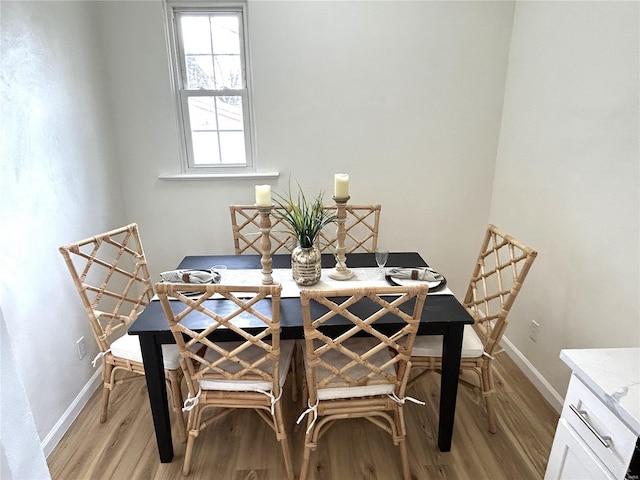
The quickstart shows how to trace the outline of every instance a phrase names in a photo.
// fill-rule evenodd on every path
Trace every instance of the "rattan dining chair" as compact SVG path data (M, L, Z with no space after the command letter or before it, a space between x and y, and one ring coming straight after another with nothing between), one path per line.
M115 386L144 374L141 350L138 337L125 334L128 328L149 303L154 293L140 237L138 226L134 223L58 248L65 261L88 316L94 336L100 351L94 362L95 366L101 359L103 387L101 424L107 420L110 394ZM177 414L181 438L185 440L185 426L181 408L183 399L181 389L183 375L179 362L179 354L176 345L163 345L165 375L173 409ZM132 375L115 375L127 371L138 375Z
M365 252L374 252L377 247L381 205L352 205L346 204L345 231L345 245L346 253ZM260 214L257 205L229 205L235 254L257 253L261 254ZM271 243L271 254L282 253L290 253L296 245L290 233L289 226L277 215L272 212L270 237ZM318 247L323 252L330 252L337 244L337 230L336 225L329 225L323 229L318 237ZM325 205L324 209L333 212L338 208L334 205Z
M420 320L427 291L427 285L404 287L368 287L331 290L301 290L305 341L304 355L308 394L307 425L300 480L306 479L309 467L311 451L315 450L319 439L337 419L364 418L388 432L400 450L403 477L408 480L410 476L406 443L406 430L402 403L410 397L405 397L405 389L410 367L409 358ZM343 331L329 335L326 328L337 316L349 322ZM379 320L395 316L402 320L393 327Z
M478 378L487 413L489 432L496 433L495 392L492 367L493 358L499 351L499 345L508 323L507 319L509 312L538 253L492 225L488 225L464 300L463 305L474 318L474 325L465 326L460 370L474 372ZM441 371L442 363L442 336L418 336L414 344L411 359L412 369L420 372L410 381L410 385L414 384L422 375L431 371Z
M158 283L155 288L179 349L188 391L184 409L188 412L188 436L183 468L183 475L189 475L195 439L204 428L236 409L253 409L274 431L281 445L288 479L294 478L289 442L284 422L281 395L292 357L294 342L280 340L280 285L258 286L239 286L212 284L188 284ZM209 338L219 332L233 334L236 340L223 342ZM214 297L228 301L204 302ZM168 301L171 296L177 301Z

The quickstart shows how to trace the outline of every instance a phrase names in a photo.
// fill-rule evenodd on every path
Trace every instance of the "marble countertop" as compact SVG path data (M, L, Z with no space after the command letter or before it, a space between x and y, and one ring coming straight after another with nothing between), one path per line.
M574 374L579 378L625 423L633 430L636 435L640 436L640 348L605 348L601 349L562 349L559 357L572 369Z

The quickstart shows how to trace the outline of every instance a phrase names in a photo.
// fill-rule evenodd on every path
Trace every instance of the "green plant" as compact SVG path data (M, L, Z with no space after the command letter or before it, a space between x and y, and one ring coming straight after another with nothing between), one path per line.
M336 220L336 215L327 211L323 207L323 192L320 192L316 198L312 201L308 201L304 193L298 183L298 192L296 201L293 197L290 185L286 196L279 195L278 193L274 193L274 202L279 208L274 209L273 213L290 226L292 236L294 236L300 247L307 248L314 246L316 238L324 226Z

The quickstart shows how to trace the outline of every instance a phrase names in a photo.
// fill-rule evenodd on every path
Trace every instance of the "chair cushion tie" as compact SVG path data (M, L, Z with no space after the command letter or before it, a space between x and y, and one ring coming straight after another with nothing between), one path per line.
M261 393L269 397L271 401L271 413L273 417L275 409L275 404L279 401L282 395L282 390L277 398L274 396L272 392L268 392L263 390L256 389L255 391L259 393Z
M308 401L309 408L302 412L302 413L297 420L295 424L299 424L306 415L310 413L313 413L314 418L307 428L306 433L309 433L313 427L318 417L318 406L320 400L316 399L316 403L312 406Z
M92 366L95 368L100 359L102 359L106 354L111 352L111 349L107 349L107 350L103 352L99 352L96 356L92 361Z
M185 400L183 406L182 411L185 412L192 410L199 402L199 397L201 394L202 390L199 386L199 389L195 397L188 396Z
M397 403L401 405L404 405L405 401L409 401L420 405L425 405L427 404L423 401L419 400L409 396L402 397L402 398L398 397L395 393L393 393L387 396Z

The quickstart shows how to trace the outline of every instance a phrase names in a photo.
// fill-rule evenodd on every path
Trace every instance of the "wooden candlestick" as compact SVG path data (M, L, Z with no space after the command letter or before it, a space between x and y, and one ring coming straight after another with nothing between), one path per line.
M335 280L347 280L353 277L354 273L346 266L346 249L345 245L346 231L345 227L346 217L346 205L350 197L333 197L337 207L336 224L337 222L337 241L336 256L337 262L335 268L328 273L329 277Z
M272 271L271 242L270 236L271 226L271 221L270 217L273 206L258 206L260 217L261 245L260 243L262 255L261 259L262 271L263 276L262 281L262 285L269 285L273 284Z

